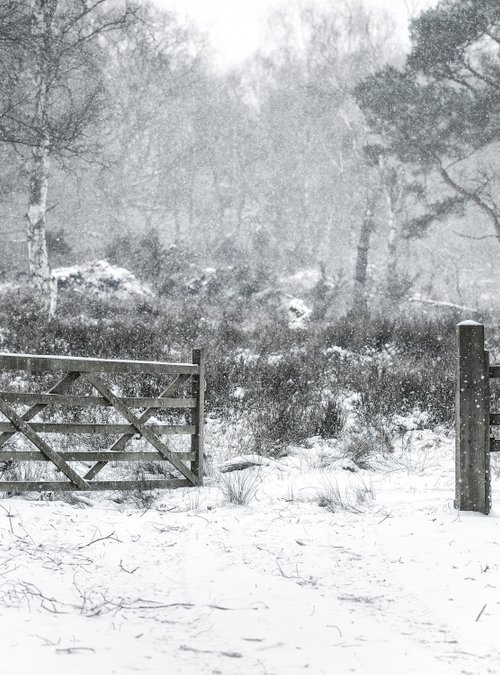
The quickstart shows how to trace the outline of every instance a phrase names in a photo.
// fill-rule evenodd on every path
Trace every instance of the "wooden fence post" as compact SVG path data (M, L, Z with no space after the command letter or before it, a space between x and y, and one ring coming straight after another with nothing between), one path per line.
M455 506L460 510L481 512L487 514L490 510L490 454L489 441L490 431L489 408L489 354L484 348L484 325L472 321L465 321L457 325L457 364L456 387L456 454L455 458L456 480L456 491Z
M204 433L204 405L205 383L205 354L203 349L192 349L192 363L199 365L200 370L199 375L192 377L192 395L196 400L196 407L192 413L192 425L196 426L196 432L191 438L191 451L196 454L196 459L191 462L191 471L198 477L198 485L202 485L204 468L203 461Z

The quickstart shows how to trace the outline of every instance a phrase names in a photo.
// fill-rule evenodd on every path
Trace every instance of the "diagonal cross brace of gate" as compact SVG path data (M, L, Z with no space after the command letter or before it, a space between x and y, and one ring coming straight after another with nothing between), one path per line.
M186 478L194 485L198 484L198 479L196 475L177 458L171 453L169 449L151 429L142 422L140 418L135 415L96 375L86 372L85 377L90 384L145 438L148 442L156 448L163 458L167 460Z
M52 394L61 394L68 391L76 380L80 377L80 372L74 371L70 371L58 382L45 393ZM46 408L48 404L41 403L43 404L36 404L32 406L20 416L21 420L26 422L30 420ZM0 434L0 447L1 447L17 432L5 432Z
M190 377L190 375L178 375L160 394L160 398L167 397L176 391L178 387L185 383ZM124 434L109 448L109 452L119 452L124 450L128 444L133 439L134 434L127 433L129 434ZM91 480L107 465L108 461L99 461L85 474L84 478L87 480ZM157 412L156 408L148 408L140 415L139 420L142 424L146 422Z
M79 476L60 455L49 446L30 426L24 419L11 409L9 405L0 399L0 410L22 434L46 456L53 464L59 468L74 485L80 489L89 489L89 483Z

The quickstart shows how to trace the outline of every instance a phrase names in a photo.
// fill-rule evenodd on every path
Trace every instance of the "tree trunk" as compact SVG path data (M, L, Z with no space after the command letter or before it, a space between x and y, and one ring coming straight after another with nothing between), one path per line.
M35 148L33 152L31 174L29 184L29 202L27 214L28 225L27 230L29 269L32 281L40 297L43 308L51 317L55 313L57 298L57 283L52 274L49 263L45 232L45 218L47 205L49 157L47 148L45 144L38 148Z
M175 245L179 245L181 241L181 216L179 202L180 201L177 197L173 206L174 224L175 231L174 238Z
M387 252L386 283L386 291L389 301L395 300L395 295L398 278L397 262L398 234L398 226L394 208L393 199L389 188L386 187L385 192L388 214L388 221L389 229L387 243Z
M49 100L49 88L51 60L52 23L57 6L57 0L32 0L32 37L35 42L37 59L34 83L36 94L36 105L34 113L33 126L37 131L38 137L33 147L29 186L29 198L27 214L28 227L27 232L29 267L31 277L44 309L51 316L55 314L57 299L57 283L51 272L49 263L45 232L45 219L47 208L49 173L50 139L47 120Z
M374 210L376 202L376 197L370 197L366 208L364 214L358 242L354 282L353 311L365 313L367 310L367 303L366 290L368 261L371 239L375 226Z

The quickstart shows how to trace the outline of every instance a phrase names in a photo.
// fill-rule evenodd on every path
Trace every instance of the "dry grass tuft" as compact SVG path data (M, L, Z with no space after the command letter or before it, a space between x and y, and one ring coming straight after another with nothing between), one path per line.
M248 469L247 470L230 472L221 475L220 479L219 486L226 502L238 505L246 505L257 496L256 494L262 482L262 478L260 470Z

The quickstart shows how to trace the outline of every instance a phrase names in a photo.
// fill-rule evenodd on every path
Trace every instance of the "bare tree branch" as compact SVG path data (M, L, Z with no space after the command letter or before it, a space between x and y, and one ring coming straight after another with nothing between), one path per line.
M500 239L500 217L496 210L490 206L475 192L471 192L456 182L444 167L439 157L435 157L435 162L439 172L446 184L450 186L453 190L457 192L467 200L475 204L489 217L493 224L496 234L496 238Z

